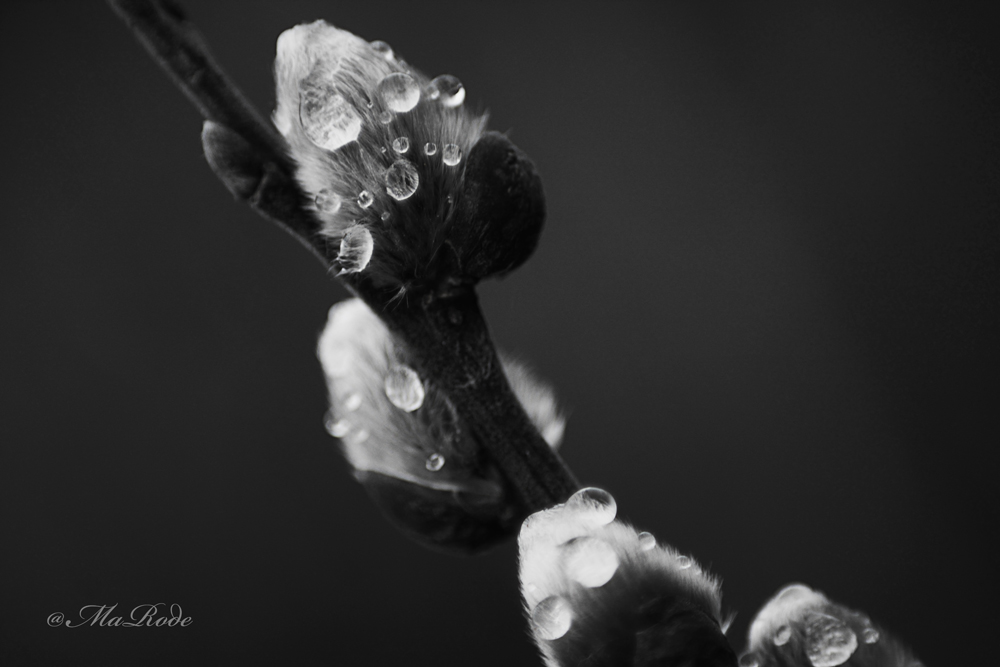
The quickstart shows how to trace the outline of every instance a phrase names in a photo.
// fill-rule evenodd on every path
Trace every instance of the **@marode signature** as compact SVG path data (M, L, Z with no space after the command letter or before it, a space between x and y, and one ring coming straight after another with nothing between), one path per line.
M165 602L136 605L127 615L113 615L119 603L108 605L84 605L79 611L79 621L67 619L62 612L54 612L47 617L47 624L52 627L67 627L72 628L84 626L111 627L188 627L193 621L192 617L183 615L181 605L174 603L167 607Z

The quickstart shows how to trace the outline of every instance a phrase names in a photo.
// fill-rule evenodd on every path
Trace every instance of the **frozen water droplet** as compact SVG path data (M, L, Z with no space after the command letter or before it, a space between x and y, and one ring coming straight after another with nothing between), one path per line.
M858 644L856 635L844 622L837 618L826 614L812 613L806 619L805 627L806 641L806 653L813 667L835 667L846 662L857 649Z
M425 464L426 469L433 472L441 470L445 463L445 459L440 453L433 453L426 459Z
M420 98L420 88L416 81L408 74L397 72L387 76L380 81L377 88L379 94L384 104L389 110L399 113L410 111L416 106Z
M336 89L331 83L320 80L320 75L311 75L300 83L300 94L299 115L303 130L307 138L318 147L327 150L335 150L357 139L360 133L362 124L360 117L354 108Z
M354 225L347 230L341 241L339 254L337 259L341 267L341 274L356 273L365 269L369 263L373 253L374 242L370 231L362 225Z
M361 208L366 209L371 206L374 201L373 195L367 190L362 190L359 194L357 198L357 203Z
M437 145L431 142L425 143L424 150L425 154L429 156L433 156L437 151Z
M376 40L369 43L372 49L388 61L392 61L394 58L394 53L392 47L386 42L380 40Z
M531 617L535 635L540 639L548 641L557 639L565 635L572 623L572 613L569 603L560 596L550 596L539 603L532 612Z
M873 644L878 642L880 638L880 634L879 631L872 627L867 627L863 629L862 634L863 641L867 644Z
M791 637L791 628L787 625L782 625L777 630L773 638L773 643L777 646L782 646L788 643Z
M393 116L391 112L387 110L383 110L378 114L377 118L380 123L384 125L389 124L392 120Z
M442 161L449 166L455 166L462 160L462 152L459 146L455 144L447 144L443 147L442 154Z
M602 586L610 580L618 569L619 559L613 547L605 541L591 537L582 537L569 542L565 547L565 571L570 578L587 587L594 588Z
M419 186L419 175L416 167L404 158L393 163L387 171L385 177L385 183L388 194L397 200L402 201L412 196Z
M384 382L385 392L390 401L398 408L407 412L412 412L420 408L423 403L425 395L424 387L416 371L405 365L395 365L387 374Z
M463 84L455 77L451 75L441 75L432 80L428 88L428 97L433 100L439 101L442 105L448 108L453 108L461 105L464 101L466 94Z
M752 653L742 655L739 659L739 667L759 667L760 663L758 658Z
M693 563L691 558L687 556L681 555L676 558L676 564L679 569L684 570L691 568Z
M606 525L614 519L617 509L615 499L606 491L593 487L589 487L580 490L572 495L566 504L567 509L585 512L590 515L595 525Z
M341 198L334 192L328 189L323 189L318 192L315 198L316 209L325 214L335 214L341 207Z
M391 215L389 211L385 211L381 214L380 219L383 221L387 221L390 219Z
M356 393L350 395L345 399L344 404L344 410L353 412L357 410L361 406L362 402L362 398L360 394Z
M351 427L349 422L343 419L337 420L329 419L326 424L326 428L329 434L334 437L341 438L345 436L349 432Z
M410 144L408 137L399 137L393 140L392 146L394 151L400 154L405 154L409 150Z
M638 543L641 551L649 551L656 547L656 540L654 535L649 532L642 532L638 534Z

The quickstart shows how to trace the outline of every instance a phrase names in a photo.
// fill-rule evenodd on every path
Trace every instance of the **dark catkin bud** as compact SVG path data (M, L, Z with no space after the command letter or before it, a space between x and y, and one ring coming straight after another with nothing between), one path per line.
M532 633L549 667L588 665L735 667L737 659L722 630L721 597L718 580L705 573L695 560L657 542L650 533L640 533L615 518L617 509L614 499L602 489L588 488L578 491L565 503L527 517L518 537L521 589Z
M782 589L760 609L750 627L748 649L740 658L740 667L837 667L842 664L863 667L922 667L922 663L900 642L888 634L885 629L875 625L868 616L833 602L821 593L801 584L792 584Z
M471 553L491 546L516 531L519 516L501 476L448 399L432 380L420 376L407 349L360 299L352 299L333 306L317 350L327 380L331 404L327 419L327 431L338 439L356 477L386 516L407 535L429 546L450 552ZM500 357L513 390L536 427L551 446L559 446L565 423L551 389L536 379L522 363Z
M453 75L430 79L408 65L385 42L368 42L319 20L287 30L278 39L275 69L278 101L273 120L287 142L296 167L296 177L330 241L330 261L349 283L370 285L383 294L434 291L441 287L472 284L491 275L501 275L522 264L535 248L546 212L541 184L532 162L503 135L485 131L486 116L472 112L464 104L466 89Z

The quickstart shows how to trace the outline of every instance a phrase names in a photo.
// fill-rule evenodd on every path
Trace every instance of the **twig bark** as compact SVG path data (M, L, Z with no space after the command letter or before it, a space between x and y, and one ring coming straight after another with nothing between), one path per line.
M400 303L357 276L344 283L382 317L389 327L409 346L419 370L433 378L446 393L505 476L521 516L564 500L579 487L571 472L537 432L514 395L503 372L473 289L445 289ZM202 139L210 165L231 192L266 218L282 226L329 266L337 252L319 232L320 224L304 205L306 201L294 178L294 165L286 153L284 139L260 116L212 58L201 38L176 4L166 0L108 0L112 6L156 60L207 119Z

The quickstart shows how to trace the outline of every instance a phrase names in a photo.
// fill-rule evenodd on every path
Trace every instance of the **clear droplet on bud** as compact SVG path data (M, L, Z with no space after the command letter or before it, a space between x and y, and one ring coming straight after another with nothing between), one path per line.
M299 117L306 137L319 148L327 150L335 150L357 139L360 133L362 124L361 119L352 105L329 83L320 81L318 76L309 75L300 85Z
M384 125L389 124L392 120L393 116L391 112L387 110L384 110L379 113L377 117L379 122Z
M397 72L387 76L380 81L377 87L378 93L387 109L397 113L408 112L416 106L420 98L420 88L416 81L408 74Z
M880 634L879 631L872 627L867 627L863 629L862 634L863 641L867 644L873 644L878 642L880 638Z
M782 646L788 643L791 637L791 628L787 625L782 625L777 630L773 638L773 643L777 646Z
M532 612L531 617L535 635L540 639L550 641L557 639L565 635L571 627L572 621L572 613L569 603L560 596L551 596L538 603Z
M432 156L437 153L437 146L434 142L429 142L425 144L424 149L425 155Z
M462 152L460 147L455 144L447 144L443 147L442 156L442 161L449 166L455 166L462 160Z
M812 613L807 617L805 626L806 642L806 653L813 667L836 667L845 663L857 649L858 644L856 635L847 624L836 617L820 613Z
M656 547L656 540L654 535L649 532L642 532L637 535L640 551L649 551Z
M466 94L463 84L455 77L451 75L441 75L432 80L428 88L428 98L438 101L447 108L453 108L461 105L464 101Z
M371 206L374 201L373 195L367 190L362 190L364 191L360 192L357 198L357 203L361 208L366 209Z
M617 506L613 497L605 490L593 487L589 487L580 490L573 494L566 503L567 509L585 512L589 515L589 519L595 525L605 525L614 520L617 510Z
M349 396L345 399L344 406L345 410L352 412L357 410L361 406L362 402L362 398L360 394L354 393Z
M385 42L380 40L376 40L369 43L373 50L388 61L394 60L394 52L391 46Z
M412 412L420 408L424 401L425 391L419 376L413 369L405 365L397 365L390 369L384 381L385 393L394 406L406 412Z
M582 537L571 541L565 546L565 571L570 578L589 588L601 587L613 577L618 568L619 560L614 548L606 542L600 539L592 537Z
M341 273L355 273L364 270L369 263L373 253L374 242L370 232L364 225L354 225L347 230L341 241L338 261L341 266Z
M335 214L341 207L341 199L334 191L327 189L323 189L318 192L315 198L315 204L318 211L325 214Z
M691 558L687 556L681 555L676 558L676 563L678 568L682 570L688 569L692 567L693 562Z
M419 175L416 167L404 158L395 162L387 171L385 177L385 183L388 194L398 201L405 200L415 193L419 184Z
M425 462L425 466L427 470L434 472L441 470L445 463L445 459L440 453L434 453L429 456Z
M327 419L325 425L327 431L332 437L342 438L350 431L351 427L348 421L341 419L335 419L331 414Z
M399 137L394 140L392 144L393 150L397 153L401 154L405 154L409 150L410 144L408 137Z

